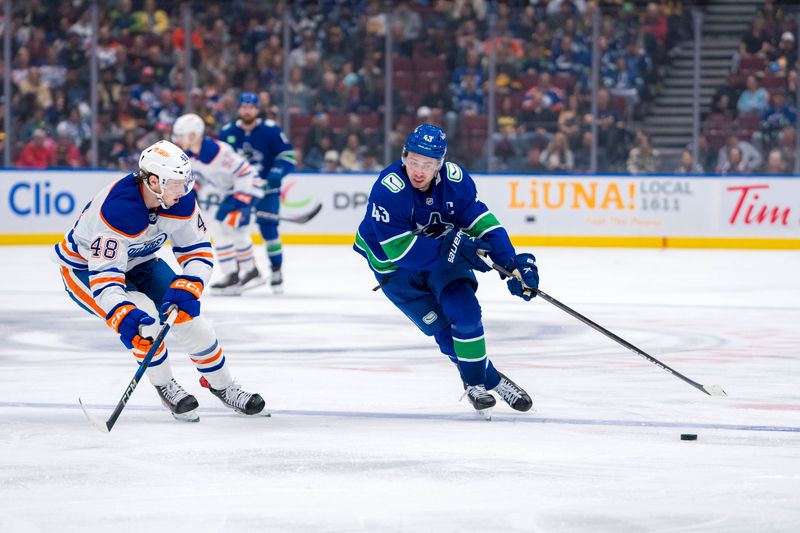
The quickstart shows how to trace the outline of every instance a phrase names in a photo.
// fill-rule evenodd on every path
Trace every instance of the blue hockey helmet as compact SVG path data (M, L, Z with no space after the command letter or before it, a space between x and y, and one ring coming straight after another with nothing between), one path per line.
M240 96L239 103L240 107L242 105L249 104L258 107L259 103L258 95L253 92L243 92Z
M411 152L439 160L439 169L443 163L447 150L446 133L440 128L430 124L421 124L414 129L409 135L403 148L402 159L404 163L408 153Z

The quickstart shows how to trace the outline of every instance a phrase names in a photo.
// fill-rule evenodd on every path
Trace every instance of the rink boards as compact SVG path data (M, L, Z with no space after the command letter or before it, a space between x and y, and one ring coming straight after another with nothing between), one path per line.
M581 246L751 248L800 249L800 177L741 176L737 177L660 175L654 176L618 176L475 174L478 193L508 230L516 244L527 246ZM116 171L19 171L0 171L0 244L46 244L59 240L94 194L105 184L122 176ZM365 211L370 189L375 181L375 174L340 173L336 174L294 173L285 178L281 196L282 216L302 215L321 203L322 211L306 224L282 223L283 241L288 244L349 244Z

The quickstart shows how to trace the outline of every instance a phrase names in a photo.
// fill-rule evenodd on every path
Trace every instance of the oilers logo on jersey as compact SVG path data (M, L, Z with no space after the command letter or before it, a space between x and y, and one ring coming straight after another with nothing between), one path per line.
M162 246L166 243L168 237L166 233L161 233L155 237L145 242L129 246L128 251L128 257L130 258L147 256L154 253Z

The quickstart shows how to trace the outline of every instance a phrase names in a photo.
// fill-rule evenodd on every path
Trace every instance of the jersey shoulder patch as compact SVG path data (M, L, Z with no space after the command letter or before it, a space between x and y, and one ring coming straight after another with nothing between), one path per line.
M446 172L446 176L449 181L454 182L461 182L463 178L463 172L460 166L454 163L446 162L445 164Z
M232 122L227 124L220 130L219 139L229 144L235 144L237 137L237 133L235 123Z
M137 182L134 174L129 174L113 185L100 208L100 215L104 223L115 232L128 237L134 237L139 235L148 227L149 221L148 210L144 202L139 183Z
M405 188L405 184L402 178L398 174L394 173L390 173L383 177L380 181L382 185L388 189L393 193L397 193Z

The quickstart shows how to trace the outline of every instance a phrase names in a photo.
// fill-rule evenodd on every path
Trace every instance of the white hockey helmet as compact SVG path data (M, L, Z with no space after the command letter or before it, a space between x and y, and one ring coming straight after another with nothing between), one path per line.
M157 176L162 193L166 189L168 181L173 180L182 182L185 195L192 189L194 182L191 163L187 155L177 145L165 140L161 140L142 151L139 161L139 168L146 173ZM161 201L161 195L154 193ZM147 180L143 181L147 186Z
M178 118L173 125L172 132L172 140L177 144L189 142L190 134L195 133L195 141L202 139L205 129L205 123L201 117L193 113L183 115Z

